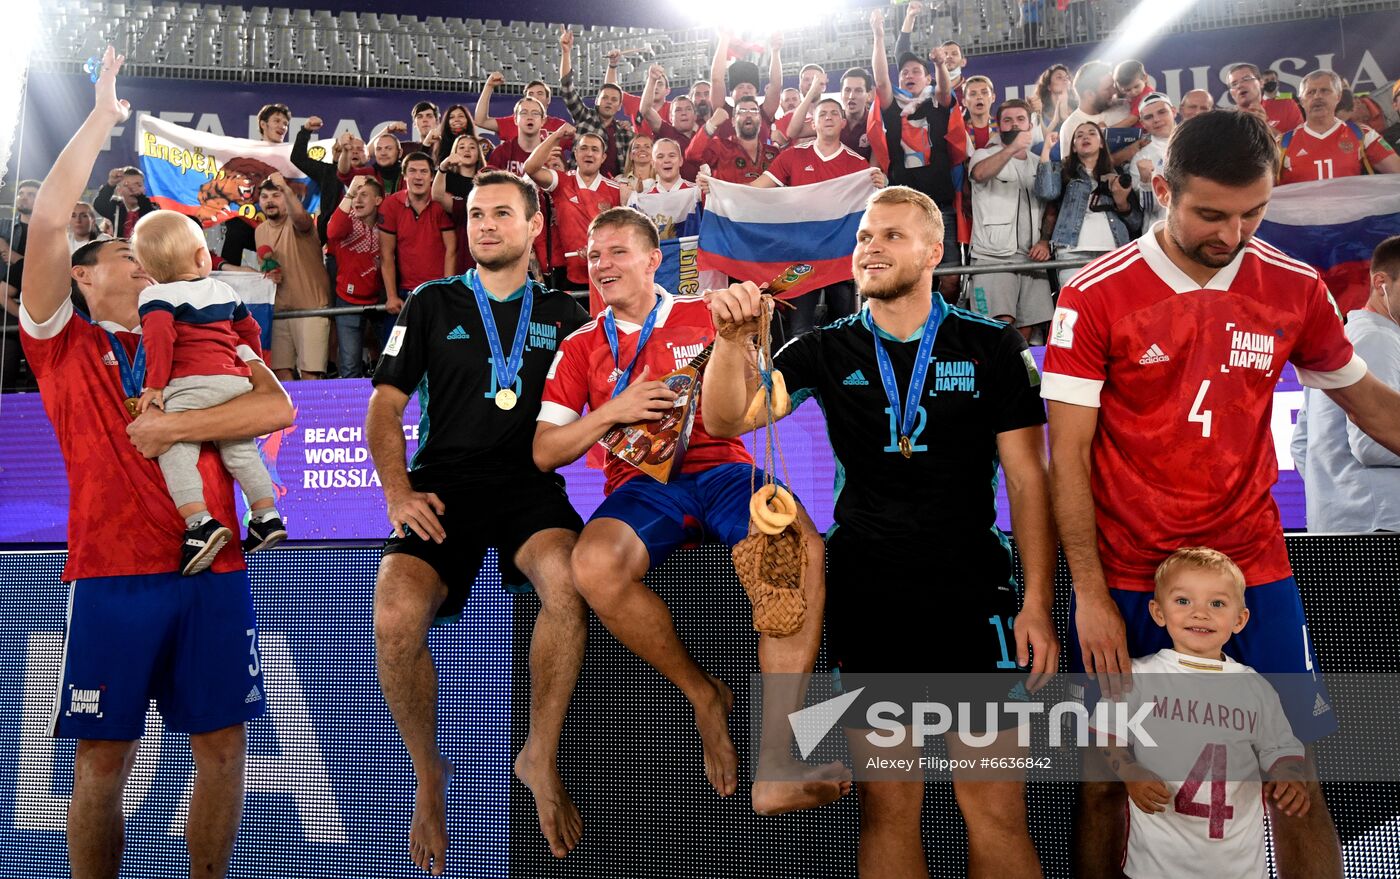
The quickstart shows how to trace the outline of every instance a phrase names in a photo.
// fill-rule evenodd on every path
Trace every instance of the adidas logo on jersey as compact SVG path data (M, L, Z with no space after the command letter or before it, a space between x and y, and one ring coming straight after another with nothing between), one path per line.
M863 375L862 370L858 370L847 376L843 381L843 385L848 386L868 386L869 382Z
M1163 352L1158 345L1154 343L1142 356L1138 362L1141 365L1148 365L1170 361L1170 357Z
M1319 716L1330 711L1330 706L1322 697L1319 692L1316 697L1313 709L1313 716Z
M1298 156L1300 157L1308 155L1308 153L1305 147L1301 147L1297 153Z
M117 362L114 353L109 350L103 354L101 361L104 366L116 366Z
M466 340L470 338L469 334L461 325L457 325L446 337L447 340Z
M808 165L804 167L804 172L815 172L813 165Z
M245 698L245 704L251 704L262 700L263 697L261 692L257 685L254 685Z

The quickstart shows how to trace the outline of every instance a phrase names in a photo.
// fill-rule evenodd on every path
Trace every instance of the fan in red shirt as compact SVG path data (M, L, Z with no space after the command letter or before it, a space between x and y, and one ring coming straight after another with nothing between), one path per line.
M1228 554L1244 572L1252 635L1236 634L1225 651L1264 674L1293 673L1273 680L1295 735L1308 743L1337 728L1314 657L1270 488L1278 477L1271 425L1272 398L1285 362L1293 363L1302 384L1324 390L1376 441L1400 453L1400 395L1384 386L1354 354L1334 304L1316 271L1252 236L1264 216L1273 185L1276 145L1266 123L1253 114L1215 112L1191 118L1175 131L1165 170L1153 179L1155 192L1169 216L1140 239L1086 266L1062 291L1050 332L1041 391L1048 403L1056 519L1075 584L1070 634L1071 663L1116 693L1133 657L1156 652L1165 633L1149 615L1154 566L1182 546L1208 546ZM1080 869L1086 875L1109 874L1121 863L1126 798L1121 785L1083 784L1081 796ZM1280 873L1328 876L1341 857L1321 792L1312 781L1313 808L1306 817L1275 817L1280 843Z
M378 211L384 199L383 185L373 178L361 176L354 179L327 224L327 249L334 259L336 267L335 290L337 297L346 305L370 306L378 302L383 289L382 277L379 267Z
M337 307L372 306L382 300L383 281L380 263L380 241L377 229L379 208L384 200L384 187L374 177L356 176L327 223L326 248L336 267L334 286ZM368 318L363 312L335 315L334 320L337 337L337 371L340 378L359 378L364 376L363 327Z
M841 134L845 124L845 113L840 101L829 98L818 102L816 112L817 139L807 144L791 147L777 156L760 177L749 184L756 187L801 186L831 180L854 173L870 173L877 187L883 187L886 182L885 175L877 168L872 167L869 161L842 143Z
M497 71L490 74L476 105L474 120L479 129L496 132L502 144L516 140L522 129L518 116L520 107L518 102L511 116L494 117L490 115L490 101L495 88L506 83L503 72ZM533 80L525 87L524 98L531 98L538 102L543 122L534 124L533 130L536 137L542 130L545 134L552 133L570 122L565 118L546 115L552 98L552 91L547 84L539 80ZM500 165L493 165L519 175L519 169ZM566 150L571 149L573 140L567 138L561 147ZM525 149L525 156L534 147L532 143ZM524 157L520 157L522 165Z
M380 268L384 279L388 314L398 314L408 293L429 281L455 275L457 242L454 224L442 207L431 195L432 165L426 153L411 153L401 164L406 188L384 199L381 206L379 232L381 253Z
M1338 118L1335 112L1341 97L1341 80L1334 72L1324 70L1309 74L1302 82L1301 98L1307 111L1306 123L1283 134L1280 145L1284 156L1278 182L1285 184L1377 173L1400 173L1400 158L1380 134L1368 127Z
M1256 65L1248 63L1237 63L1229 68L1227 75L1230 92L1237 109L1263 116L1277 137L1286 132L1291 131L1303 123L1303 116L1296 103L1291 100L1265 100L1262 91L1263 84L1260 70Z
M655 93L665 94L665 70L655 63L650 69L648 83L639 104L648 108L634 117L639 132L646 130L653 132L656 140L668 138L678 143L683 160L680 176L693 182L700 170L700 163L684 158L686 150L699 129L696 102L688 96L681 95L665 103L666 112L662 114L654 103L648 106L649 97Z
M668 98L670 89L664 69L659 65L653 64L649 70L648 83L641 96L637 96L624 92L621 101L622 113L635 121L637 133L656 138L670 135L658 131L651 121L652 113L663 119L670 119L673 103ZM606 81L616 83L617 63L610 52L610 64Z
M727 125L729 113L722 107L714 110L705 125L698 131L686 150L685 157L688 162L710 165L711 176L722 181L748 184L758 179L779 154L779 148L762 140L760 136L760 109L756 98L749 96L738 100L736 126Z
M116 97L115 79L122 60L109 46L102 60L92 111L56 160L38 193L29 225L20 337L65 461L69 483L68 556L62 578L71 582L68 619L52 729L58 736L77 739L68 826L76 831L68 847L74 875L108 875L123 856L122 794L155 692L166 728L189 734L201 791L191 806L186 832L191 865L171 870L221 877L227 870L242 810L244 788L245 722L261 714L265 705L257 653L257 625L243 559L236 544L224 547L210 570L187 579L177 574L185 528L154 458L176 442L206 442L268 433L291 425L292 405L270 371L260 363L251 364L254 389L220 406L168 415L153 409L134 421L125 401L139 394L145 377L138 312L138 297L152 282L123 240L89 242L70 257L66 225L100 152L130 108ZM211 513L235 521L232 483L213 447L204 446L198 463ZM90 313L79 315L69 296L80 291Z
M680 471L663 484L612 455L606 465L608 496L582 531L572 559L578 591L616 638L678 685L694 707L708 780L723 797L737 790L737 757L726 727L732 696L727 685L704 672L685 651L662 600L643 584L643 576L685 542L703 534L732 547L749 534L752 460L739 440L711 437L697 413ZM588 229L588 267L592 281L609 304L604 313L563 340L547 380L534 443L535 462L543 470L555 469L579 458L616 426L673 418L678 395L659 379L699 355L716 337L705 300L701 296L677 297L654 283L661 256L656 226L640 212L625 209L603 212ZM763 814L821 805L840 797L850 786L825 767L807 767L790 757L791 735L783 716L765 725L761 759L769 777L794 780L755 782L752 792L753 809ZM804 586L809 600L803 629L779 644L770 636L761 636L760 665L765 673L809 674L820 642L822 543L806 514L799 515L808 558Z
M601 137L589 134L576 135L572 126L566 126L548 137L532 154L525 167L526 175L551 197L560 233L560 241L566 255L567 278L573 289L589 288L587 263L583 255L586 244L589 223L604 210L624 204L629 193L620 185L602 175L600 169L606 152ZM561 173L547 167L548 160L563 138L575 136L574 157L577 163L577 170ZM590 314L597 314L602 305L597 292L590 290Z

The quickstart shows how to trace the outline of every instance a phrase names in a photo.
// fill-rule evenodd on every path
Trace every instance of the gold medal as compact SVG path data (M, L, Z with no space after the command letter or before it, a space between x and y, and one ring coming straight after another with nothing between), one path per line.
M124 405L130 416L134 418L137 417L139 409L139 398L135 397L129 397L124 400Z
M912 445L908 436L900 436L898 443L899 449L902 455L907 459L911 458L912 454Z
M517 402L517 396L513 390L503 388L498 390L495 396L495 403L499 409L508 411L514 408Z

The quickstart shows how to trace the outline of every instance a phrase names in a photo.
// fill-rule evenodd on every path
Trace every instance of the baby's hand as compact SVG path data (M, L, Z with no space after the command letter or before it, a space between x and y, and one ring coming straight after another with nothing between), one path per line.
M147 388L141 395L139 400L138 409L138 414L144 414L149 408L154 407L163 411L163 390L155 388Z
M1164 811L1170 800L1170 793L1165 783L1154 773L1139 767L1132 773L1134 777L1124 780L1131 800L1143 813L1152 814Z

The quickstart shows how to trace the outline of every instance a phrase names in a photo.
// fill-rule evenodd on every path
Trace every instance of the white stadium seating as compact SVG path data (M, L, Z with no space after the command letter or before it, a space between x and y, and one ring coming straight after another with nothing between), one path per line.
M531 79L558 81L558 24L353 12L133 0L55 0L42 11L43 35L32 61L42 69L76 69L110 42L127 54L131 71L136 75L379 86L433 87L439 90L476 91L489 72L503 70L509 91L518 91ZM607 51L616 48L627 51L619 68L622 84L640 90L650 63L662 63L676 83L707 77L713 50L713 31L706 29L664 31L631 27L574 25L579 36L575 68L585 74L584 89L601 84ZM922 14L917 33L931 32L958 39L970 55L1024 49L1017 0L947 0ZM794 74L804 61L819 58L829 70L869 65L868 7L834 13L821 24L784 33L784 70ZM1337 5L1338 0L1199 0L1193 11L1174 25L1177 30L1194 30L1319 16ZM1130 0L1098 0L1093 5L1099 37L1104 38L1135 4ZM1061 44L1086 41L1087 32L1066 33L1066 19L1050 1L1041 37ZM1347 11L1394 7L1391 0L1347 1ZM894 28L903 7L886 7Z

